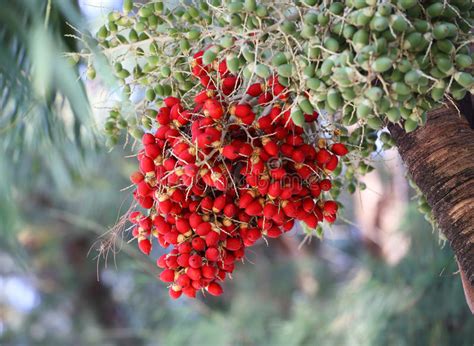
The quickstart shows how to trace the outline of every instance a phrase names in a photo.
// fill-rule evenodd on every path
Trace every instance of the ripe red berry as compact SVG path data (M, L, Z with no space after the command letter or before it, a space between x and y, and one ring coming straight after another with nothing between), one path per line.
M148 217L141 217L139 221L139 226L143 229L149 231L151 230L152 226L152 220Z
M140 172L138 171L136 171L130 175L130 179L132 183L137 184L144 180L144 175Z
M152 159L146 156L144 156L141 160L140 162L140 166L141 170L145 173L154 172L155 170L155 165Z
M316 228L318 221L318 220L314 213L309 213L303 220L307 225L308 227L313 229Z
M172 107L176 104L178 104L180 103L180 99L175 97L169 96L163 100L167 107L171 108Z
M227 63L225 59L224 59L219 63L218 70L219 74L224 75L228 72Z
M281 185L280 181L275 181L269 185L268 194L269 197L273 199L274 199L280 196L281 192Z
M228 250L235 251L241 248L241 240L238 238L229 238L226 240L226 244L225 246Z
M223 289L222 288L218 283L214 281L215 282L211 282L207 288L207 290L210 294L214 296L218 296L222 294L223 293Z
M138 244L139 248L144 254L149 255L151 251L152 247L152 245L149 239L145 238L140 240L139 239Z
M325 191L329 191L330 190L332 185L330 180L329 179L325 179L321 181L319 185L320 185L321 190Z
M226 197L225 195L221 195L215 199L213 205L212 210L214 213L218 213L222 211L226 204Z
M311 198L307 198L303 200L303 209L308 213L312 212L315 206L315 203L313 199Z
M259 117L258 122L258 127L264 131L268 134L272 133L273 127L273 121L270 115L265 115L267 116Z
M317 154L316 157L317 162L322 165L327 163L329 162L331 158L331 154L325 149L320 149Z
M235 76L227 76L229 77L225 77L222 81L222 87L225 95L229 95L230 94L234 91L237 86L239 82L238 78Z
M344 144L340 143L336 143L331 146L331 151L335 154L339 156L343 156L347 154L348 153L348 149L347 148Z
M196 229L196 234L200 235L201 236L206 236L210 231L211 233L212 228L211 224L208 222L204 222L200 224L199 224Z
M279 150L278 145L273 141L269 139L265 140L262 140L264 150L271 156L275 156L278 154Z
M251 85L250 85L246 93L251 96L256 97L260 95L263 91L263 87L262 83L255 83Z
M271 219L272 219L274 215L278 212L278 207L275 205L271 203L267 203L263 209L263 214L266 218Z
M205 237L206 245L209 247L217 246L219 239L219 235L218 233L214 231L210 231Z
M177 278L176 283L182 288L188 287L190 285L191 281L188 275L184 274L182 274Z
M295 220L294 222L293 218L292 220L289 220L283 224L283 228L285 232L289 231L293 228Z
M192 239L192 246L194 250L199 251L204 251L206 247L206 243L205 240L199 237Z
M339 161L337 157L338 156L333 155L329 161L325 164L324 168L329 171L333 171L337 168L338 162Z
M208 260L213 262L218 260L219 258L219 251L217 248L213 247L210 247L206 250L205 255L205 256Z
M191 255L188 253L182 253L181 255L177 256L176 261L179 266L184 267L188 267L189 265L189 259Z
M273 179L280 180L284 178L287 172L286 171L283 167L279 167L281 168L275 168L270 170L270 174Z
M170 108L166 107L163 107L159 109L157 114L156 117L156 121L161 125L166 125L170 123ZM156 133L155 136L156 138Z
M187 297L191 298L195 298L196 296L196 289L193 287L189 286L184 288L183 287L182 291Z
M223 108L219 101L215 99L209 99L207 100L206 100L203 106L203 110L205 115L210 117L214 119L219 119L223 116L224 112Z
M135 212L131 212L129 216L129 221L135 224L138 224L141 218L142 219L144 217L142 213L138 211L133 211Z
M155 136L150 133L145 133L142 137L142 142L144 146L146 146L150 144L155 144L156 139Z
M229 218L231 218L235 216L237 212L237 207L232 203L227 205L224 208L224 215L228 217Z
M216 275L217 271L217 268L209 265L203 265L201 269L202 273L202 276L209 279L214 279Z
M258 97L258 104L261 105L265 105L269 103L273 100L273 96L270 92L266 92L262 94Z
M234 115L240 118L244 118L248 116L252 113L252 108L249 104L243 103L245 104L239 104L234 107Z
M254 242L261 238L262 233L261 232L258 228L250 228L247 233L247 237Z
M189 262L190 267L195 268L200 268L202 265L202 257L196 254L191 256L190 255Z
M169 283L170 282L174 282L175 272L175 271L170 269L166 269L161 272L160 276L159 276L161 281Z
M170 288L169 289L169 296L173 299L177 299L182 295L183 291L180 289L176 289L176 290L172 287Z
M245 211L248 215L253 216L257 216L261 214L263 210L263 209L259 201L254 200L256 201L251 202L245 209Z
M139 203L141 207L145 208L143 209L148 209L152 208L154 204L154 199L148 196L143 198L142 198L138 200Z
M183 234L188 232L191 228L188 221L186 219L180 218L176 220L176 228L179 232Z
M326 201L324 204L323 208L323 212L327 214L336 214L338 209L338 204L334 201Z
M278 238L282 233L282 232L279 227L271 227L267 232L267 236L270 238Z
M164 269L162 268L166 268L166 264L165 260L167 255L166 254L162 254L164 255L161 255L158 259L156 263L158 267Z
M214 96L215 92L211 90L203 90L195 96L194 101L197 104L202 104L208 99Z
M256 117L256 116L253 112L248 115L248 116L241 118L241 122L246 125L251 126L254 121Z
M201 271L201 270L197 268L193 268L189 267L188 269L187 267L186 273L189 278L194 281L196 281L200 280L202 276Z
M191 252L193 248L191 244L188 242L184 242L180 244L179 244L178 248L178 252L181 254L187 254Z
M208 212L212 210L213 202L212 198L209 196L205 196L201 201L200 206L203 211Z
M238 202L239 204L238 203L239 208L245 209L254 199L254 196L249 192L246 192L242 193Z
M335 222L336 218L337 217L333 214L326 214L325 213L324 218L327 222L331 223Z
M304 115L306 123L307 122L311 122L316 121L319 115L318 112L315 111L311 114L306 114Z
M305 160L305 155L303 151L299 150L294 150L296 151L293 151L291 156L294 161L298 163L303 163Z
M242 156L246 157L250 156L253 152L253 149L251 145L247 143L242 143L239 149L239 154Z
M238 158L239 156L239 149L236 147L230 144L225 146L224 146L222 150L222 155L226 158L230 160L234 160Z

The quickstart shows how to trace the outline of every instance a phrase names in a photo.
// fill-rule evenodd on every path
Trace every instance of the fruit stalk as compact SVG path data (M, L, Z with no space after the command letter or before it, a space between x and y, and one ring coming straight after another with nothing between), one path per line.
M396 142L400 154L407 167L412 178L423 193L432 209L433 215L441 230L449 241L459 263L461 269L470 283L474 288L474 133L465 118L460 115L454 105L429 111L427 125L407 134L399 125L390 124L389 129Z

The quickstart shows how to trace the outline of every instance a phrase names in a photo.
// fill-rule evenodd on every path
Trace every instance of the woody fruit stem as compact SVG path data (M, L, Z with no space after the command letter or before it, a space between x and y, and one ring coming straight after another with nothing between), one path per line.
M469 282L472 290L474 289L474 130L470 128L468 123L454 106L450 106L429 111L427 124L413 132L407 133L398 125L390 124L388 128L396 142L400 154L408 169L410 176L422 191L432 209L433 215L441 230L448 240L454 252L465 279Z

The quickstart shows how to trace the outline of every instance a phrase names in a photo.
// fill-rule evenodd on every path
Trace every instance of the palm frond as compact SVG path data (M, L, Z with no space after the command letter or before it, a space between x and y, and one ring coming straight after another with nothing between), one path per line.
M94 144L95 140L90 110L84 86L78 75L77 67L73 66L64 58L63 53L74 49L76 42L66 35L70 29L68 22L80 27L79 19L80 15L74 2L70 1L48 1L42 2L27 0L21 0L13 2L4 2L0 15L0 146L12 152L28 149L35 150L43 140L61 146L70 141L79 151L83 148L84 140Z
M92 130L92 118L83 82L78 77L78 66L72 66L64 57L64 52L73 50L78 43L66 35L70 29L67 23L82 28L77 8L72 1L58 0L40 1L30 0L4 1L0 13L0 146L2 153L0 160L0 171L2 175L0 182L0 191L3 198L0 204L0 233L4 246L14 248L16 231L20 217L21 205L16 205L18 195L28 194L44 181L53 182L58 186L69 186L83 169L84 156L94 158L96 136ZM50 4L50 12L46 21L46 9Z

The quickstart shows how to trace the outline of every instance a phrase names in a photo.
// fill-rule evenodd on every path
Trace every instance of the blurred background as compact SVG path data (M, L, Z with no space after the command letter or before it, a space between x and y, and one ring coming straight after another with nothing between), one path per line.
M20 0L13 2L2 1L0 13L0 221L0 344L40 344L51 345L107 343L129 345L382 345L472 345L474 341L474 322L465 301L454 257L450 249L418 212L413 190L407 184L404 171L396 152L388 151L373 157L377 169L364 178L368 189L345 196L341 221L325 233L323 242L315 237L308 239L297 229L280 239L262 242L250 249L246 261L238 266L233 279L226 282L223 297L170 300L165 286L156 280L155 259L161 254L157 247L150 258L142 256L124 233L124 240L107 238L109 230L130 205L128 176L136 162L125 157L133 153L130 145L110 151L100 130L111 102L119 101L109 80L85 81L86 66L71 66L62 54L78 48L75 36L97 29L111 9L121 9L121 0L40 1ZM101 240L109 241L109 251L104 253Z

